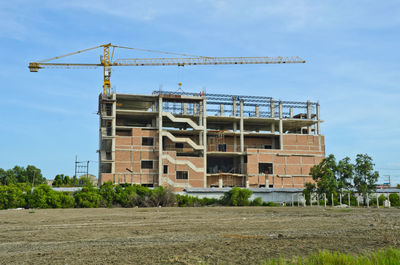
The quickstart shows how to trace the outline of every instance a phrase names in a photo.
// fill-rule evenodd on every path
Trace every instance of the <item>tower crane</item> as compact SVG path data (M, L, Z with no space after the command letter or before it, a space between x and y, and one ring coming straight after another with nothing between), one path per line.
M193 65L208 65L231 64L274 64L297 63L304 63L306 61L297 56L288 56L284 57L280 56L276 57L214 57L198 56L187 54L168 52L149 50L113 45L110 43L54 57L34 62L30 62L28 67L31 72L37 72L43 68L92 68L103 67L104 71L103 92L105 94L111 94L111 84L110 80L111 76L111 68L118 66L165 66L174 65L178 66ZM185 56L187 57L169 58L132 58L126 59L118 58L114 58L114 53L116 49L126 49L176 55ZM103 54L100 58L100 63L64 63L52 62L55 60L71 56L77 54L89 51L96 49L103 49Z

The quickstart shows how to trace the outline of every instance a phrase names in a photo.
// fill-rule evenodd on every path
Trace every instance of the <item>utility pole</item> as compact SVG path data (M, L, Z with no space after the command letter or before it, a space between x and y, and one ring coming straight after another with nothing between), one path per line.
M33 175L32 182L32 192L33 194L34 186L34 181L36 172L35 170Z
M90 162L88 159L87 164L86 170L87 182L87 186L89 186L89 162Z

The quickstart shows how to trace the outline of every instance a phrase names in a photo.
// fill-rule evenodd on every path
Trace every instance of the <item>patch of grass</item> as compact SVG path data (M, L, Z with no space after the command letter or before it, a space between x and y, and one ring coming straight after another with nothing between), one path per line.
M291 260L286 260L282 258L265 261L260 264L267 265L389 265L400 264L400 249L387 248L388 249L367 254L363 255L355 256L343 253L324 250L305 258L298 257Z
M351 212L352 210L353 209L343 208L345 209L340 209L337 211L342 212Z

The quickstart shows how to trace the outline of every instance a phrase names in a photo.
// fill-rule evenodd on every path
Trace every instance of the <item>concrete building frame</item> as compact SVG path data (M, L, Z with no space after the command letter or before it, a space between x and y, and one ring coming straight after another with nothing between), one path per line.
M99 94L99 115L100 119L99 142L99 185L107 181L115 183L132 183L150 186L171 186L178 191L187 188L231 187L235 186L255 188L302 188L305 182L312 181L309 171L312 166L319 163L325 156L324 137L321 133L320 104L316 102L283 101L261 96L193 93L162 91L154 91L152 95L122 94Z

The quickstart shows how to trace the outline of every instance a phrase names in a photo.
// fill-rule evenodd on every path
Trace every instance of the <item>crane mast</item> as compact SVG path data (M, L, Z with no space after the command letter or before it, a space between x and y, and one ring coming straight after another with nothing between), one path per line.
M284 57L280 56L276 57L215 57L195 56L186 54L169 52L157 51L134 48L112 45L110 43L54 57L44 60L29 63L29 70L32 72L37 72L43 68L92 68L103 67L104 72L103 89L104 94L111 94L111 73L112 67L121 66L171 66L200 65L245 64L282 64L305 63L305 60L297 56L288 56ZM74 55L99 48L103 48L103 54L100 59L100 63L96 64L90 63L61 63L49 62L55 60ZM187 57L175 58L127 58L129 59L118 58L114 60L114 53L116 48L136 50L150 52L185 56Z

